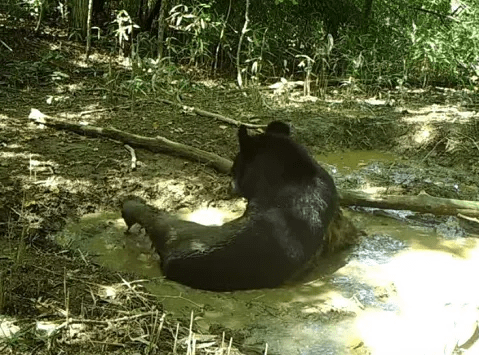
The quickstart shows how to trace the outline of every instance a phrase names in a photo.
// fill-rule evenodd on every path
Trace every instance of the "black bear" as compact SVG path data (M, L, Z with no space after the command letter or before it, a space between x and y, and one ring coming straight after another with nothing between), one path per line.
M245 289L270 288L278 286L302 269L313 256L328 248L328 227L339 212L338 195L332 177L309 155L305 149L291 139L289 125L276 121L270 123L263 134L249 135L245 126L238 128L239 152L234 161L232 171L237 191L248 200L248 208L243 216L221 226L206 226L177 219L156 210L137 199L128 199L123 204L122 215L128 228L137 222L144 227L161 259L161 269L167 278L195 288L217 291L227 291Z

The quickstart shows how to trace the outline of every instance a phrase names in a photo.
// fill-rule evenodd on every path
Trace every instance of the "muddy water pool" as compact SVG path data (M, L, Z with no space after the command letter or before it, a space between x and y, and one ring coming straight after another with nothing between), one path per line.
M404 214L391 212L393 218L374 214L370 211L345 210L347 214L359 228L368 233L359 245L326 258L322 267L311 274L302 283L286 285L278 289L220 293L194 290L161 278L157 257L150 252L148 243L142 235L124 236L125 226L119 214L109 212L87 215L78 223L69 225L56 239L93 256L99 262L115 271L127 271L152 281L145 284L149 291L157 295L172 316L185 317L194 312L196 325L205 333L209 333L213 327L230 329L235 337L242 337L245 345L261 350L267 342L269 354L479 354L479 348L476 331L479 318L479 288L476 274L479 269L479 240L458 228L450 228L450 221L433 224L409 221ZM333 160L338 157L323 157L323 161L343 169L354 169L368 160L358 153L341 160L349 163L341 165ZM238 211L225 217L221 210L205 209L190 218L197 221L231 219L238 215ZM371 154L371 160L378 160L378 155ZM383 159L392 159L388 154ZM216 217L207 217L216 212Z

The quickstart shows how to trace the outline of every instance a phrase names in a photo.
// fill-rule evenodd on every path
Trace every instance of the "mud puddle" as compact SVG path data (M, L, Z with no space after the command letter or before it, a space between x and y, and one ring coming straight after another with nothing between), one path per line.
M310 275L301 283L270 290L260 290L226 293L217 293L194 290L162 278L156 255L150 251L148 241L140 235L123 235L126 228L119 214L109 212L87 215L77 224L72 224L56 237L57 241L91 255L99 262L115 271L130 272L149 280L145 286L163 301L166 310L174 316L189 316L193 310L197 326L206 333L219 329L229 329L235 340L261 350L264 343L268 343L268 354L472 354L479 353L477 326L479 318L479 290L476 273L479 268L479 242L459 228L449 228L450 221L431 224L416 222L412 223L399 214L397 219L365 212L345 211L355 224L369 234L358 246L326 258L323 267ZM209 224L233 218L239 214L221 215L222 209L204 208L194 215L182 210L183 217Z
M367 165L371 162L392 162L398 160L397 156L392 153L373 150L366 151L358 150L353 150L345 153L323 154L315 155L315 157L318 161L334 167L333 172L337 171L344 174L357 170Z

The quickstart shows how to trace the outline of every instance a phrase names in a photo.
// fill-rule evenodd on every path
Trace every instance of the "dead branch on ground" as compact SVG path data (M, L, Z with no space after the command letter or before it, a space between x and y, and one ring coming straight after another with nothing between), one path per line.
M160 136L152 138L129 133L110 127L98 127L90 125L86 125L70 122L56 118L47 116L35 109L31 109L29 118L38 124L43 124L50 127L70 131L92 137L103 137L112 139L134 147L144 148L154 152L169 153L186 158L192 161L203 163L213 168L222 173L227 174L230 172L232 165L231 161L216 154L193 147L169 140Z
M249 123L245 123L214 113L196 108L192 106L183 105L183 104L174 102L166 99L157 99L157 101L180 108L187 112L192 112L200 116L212 118L218 120L237 126L243 125L249 128L256 129L266 128L266 125L258 125Z
M137 165L137 161L136 154L133 148L131 147L127 144L124 145L125 149L129 151L131 155L131 168L133 171L136 170Z
M479 202L473 201L462 200L434 197L423 192L416 196L387 195L385 196L365 193L360 191L343 190L339 192L341 196L340 202L342 206L349 206L353 205L358 206L384 209L403 210L408 210L421 213L431 213L437 215L456 215L460 214L464 216L473 217L479 217Z

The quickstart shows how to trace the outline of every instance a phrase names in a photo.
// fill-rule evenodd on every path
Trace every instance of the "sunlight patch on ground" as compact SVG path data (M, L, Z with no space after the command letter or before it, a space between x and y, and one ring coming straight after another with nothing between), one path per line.
M200 85L202 85L208 88L212 88L221 87L223 86L221 82L213 80L200 80L196 82Z
M118 294L118 292L114 286L108 286L100 285L99 287L98 294L104 299L113 299L117 298Z
M368 98L370 99L366 99L362 101L364 102L374 106L383 106L388 104L388 102L387 100L372 98Z
M52 336L56 332L63 328L67 328L70 335L73 337L76 335L84 337L85 336L84 332L87 328L86 324L79 323L69 324L65 323L59 324L53 322L45 321L36 321L36 330L38 334L48 336Z
M3 159L21 159L28 160L32 158L34 156L40 156L37 154L33 154L26 152L21 153L4 151L2 152L0 152L0 158ZM10 146L8 147L12 148L14 147Z
M414 110L408 108L409 115L405 116L403 120L408 123L417 123L440 122L450 122L459 123L463 122L466 123L471 118L477 115L474 111L459 111L457 107L452 106L448 105L433 105L431 106L425 106L419 109Z
M420 144L424 144L431 140L431 136L432 136L431 132L431 128L426 125L424 125L420 130L415 133L414 138L413 138L416 143Z
M223 219L224 213L218 209L212 208L202 208L195 211L185 216L185 220L205 225L214 225L219 226L223 224Z
M220 226L227 222L240 217L242 213L234 213L230 211L217 208L207 207L202 207L190 213L180 214L179 217L185 220L193 222L204 225Z
M35 184L52 188L56 188L60 186L68 189L72 192L84 191L91 188L91 182L86 179L77 179L73 180L64 178L60 175L54 175L58 165L56 162L49 160L41 160L33 159L40 157L40 155L26 152L24 153L8 152L0 152L0 159L6 159L17 160L17 163L24 166L23 172L26 174L17 176L36 183ZM9 147L12 148L11 144Z
M387 278L393 282L397 290L397 295L393 300L400 306L398 311L385 312L373 309L368 310L356 319L356 326L366 345L372 350L372 354L450 354L457 344L461 345L467 341L475 331L479 317L479 287L475 274L479 267L479 249L476 242L476 247L470 251L464 260L448 253L424 250L403 252L381 268L380 273L381 278Z
M19 330L20 332L20 328L14 324L15 321L2 316L0 316L0 339L13 337Z
M75 180L66 179L59 176L52 176L42 180L36 180L37 185L45 186L50 188L56 188L60 186L67 189L72 193L76 192L87 191L91 188L92 184L90 181L77 179Z
M387 192L387 188L375 186L370 186L370 184L369 183L365 183L363 189L362 187L359 191L370 194L380 194L385 192L386 190Z

